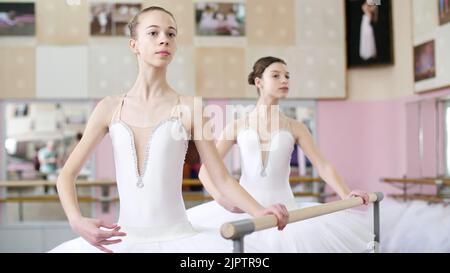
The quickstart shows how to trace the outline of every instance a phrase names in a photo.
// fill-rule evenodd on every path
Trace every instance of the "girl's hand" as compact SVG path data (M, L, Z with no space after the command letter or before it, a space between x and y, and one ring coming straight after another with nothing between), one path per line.
M288 223L289 219L289 213L285 205L281 204L275 204L263 209L256 216L255 214L256 217L261 216L273 214L277 218L278 222L277 224L278 226L278 230L283 230Z
M112 253L112 251L104 246L119 243L123 240L120 239L109 240L111 237L120 236L126 236L126 233L119 231L121 227L116 224L107 223L101 220L82 217L71 223L73 230L92 245L100 250L108 253ZM99 228L102 227L112 230L104 230Z
M347 199L353 197L361 197L363 199L363 203L364 205L368 205L369 203L369 197L368 193L363 191L358 190L354 190L347 195Z

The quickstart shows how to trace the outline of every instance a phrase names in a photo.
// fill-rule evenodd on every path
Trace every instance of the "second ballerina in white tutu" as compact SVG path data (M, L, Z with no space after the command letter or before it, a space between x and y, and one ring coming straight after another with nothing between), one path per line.
M273 57L263 57L256 62L248 78L249 84L256 85L259 96L256 107L247 115L228 124L216 144L218 151L224 158L234 143L238 145L242 162L240 184L258 201L263 205L282 203L290 210L319 204L317 203L297 203L289 184L291 156L295 145L299 145L317 170L319 174L337 193L342 199L354 196L361 196L367 205L369 195L362 191L351 191L330 163L325 159L316 146L307 128L303 123L287 117L278 111L279 100L287 96L289 89L289 74L286 63L281 59ZM364 217L355 211L342 211L340 212L290 224L281 233L274 228L254 233L245 237L244 252L365 252L373 239L373 235L364 221ZM216 228L225 222L251 217L240 209L227 203L213 184L206 168L202 166L199 176L208 191L216 200L192 208L187 211L189 221L205 228Z

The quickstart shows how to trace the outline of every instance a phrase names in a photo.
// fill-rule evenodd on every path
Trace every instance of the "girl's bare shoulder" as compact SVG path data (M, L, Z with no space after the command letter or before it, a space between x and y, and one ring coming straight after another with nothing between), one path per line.
M96 106L92 115L93 118L103 124L108 125L110 122L114 114L118 108L122 101L123 97L122 95L115 95L113 96L109 96L105 97L98 102Z
M97 107L100 107L104 109L105 110L115 110L122 101L123 97L123 95L113 95L111 96L107 96L100 100L98 104L97 103Z

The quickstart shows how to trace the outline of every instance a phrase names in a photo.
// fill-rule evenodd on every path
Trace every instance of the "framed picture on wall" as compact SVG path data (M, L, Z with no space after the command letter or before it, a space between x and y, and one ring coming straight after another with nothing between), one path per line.
M108 36L112 35L112 15L114 4L108 3L92 3L90 9L90 21L91 35L100 36Z
M348 67L364 66L371 65L386 65L394 63L393 48L392 21L391 0L381 0L377 1L371 0L346 0L346 18L347 40L347 59Z
M450 0L436 0L438 1L439 13L439 21L440 25L442 25L450 22Z
M129 36L129 33L128 24L131 20L141 9L141 4L133 3L135 4L125 3L118 3L114 5L113 14L113 18L112 16L114 26L115 34L115 35L122 36Z
M196 35L201 36L245 36L245 7L244 3L230 3L208 2L199 2L195 4Z
M436 77L435 49L435 41L433 40L420 45L414 47L414 77L416 82Z
M135 3L92 3L90 8L91 16L90 15L91 21L90 20L91 30L91 35L96 36L129 36L129 31L127 25L135 15L139 12L141 8L141 4Z
M22 3L4 2L0 4L0 36L31 36L35 35L35 8L34 3Z

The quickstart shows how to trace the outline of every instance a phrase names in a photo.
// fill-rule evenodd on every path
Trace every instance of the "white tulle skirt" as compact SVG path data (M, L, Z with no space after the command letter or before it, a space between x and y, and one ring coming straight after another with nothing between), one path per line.
M399 201L389 198L387 198L381 202L381 242L380 247L382 252L398 252L402 253L407 252L419 253L428 252L450 252L450 206L446 206L442 204L429 204L423 201L409 201L407 202Z
M364 216L365 212L351 210L347 210L307 220L289 224L282 232L274 228L253 233L245 237L244 242L244 252L251 252L284 253L291 252L335 253L348 252L357 253L370 251L373 244L373 240L374 236ZM219 205L216 201L212 201L187 210L187 214L191 223L208 228L220 228L221 224L230 221L240 220L251 217L247 214L238 214L229 212ZM296 207L301 208L316 205L320 203L299 203Z
M140 229L138 233L135 230L124 227L120 230L127 233L127 236L121 237L122 242L115 244L105 246L116 253L209 253L228 253L232 252L232 242L221 237L218 229L202 227L195 227L191 226L179 229L169 233L164 233L155 234L155 230L151 230ZM65 242L49 251L51 253L90 253L103 252L90 244L79 236L78 238Z
M244 244L244 252L368 252L373 240L372 228L373 218L372 209L368 208L367 212L352 210L344 211L290 224L281 232L274 228L254 233L245 237ZM380 248L381 252L450 252L450 206L439 204L431 204L421 201L403 202L387 198L381 202L381 241ZM187 210L188 218L193 225L189 228L182 228L176 231L172 232L170 236L159 236L153 232L134 232L123 228L127 233L127 237L121 237L122 243L106 246L115 252L167 252L228 253L232 251L232 242L221 237L219 230L220 226L226 222L249 218L248 214L237 214L228 212L215 202L212 201ZM81 253L102 252L80 237L63 243L49 252ZM299 208L319 204L317 203L298 203Z

